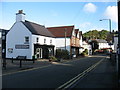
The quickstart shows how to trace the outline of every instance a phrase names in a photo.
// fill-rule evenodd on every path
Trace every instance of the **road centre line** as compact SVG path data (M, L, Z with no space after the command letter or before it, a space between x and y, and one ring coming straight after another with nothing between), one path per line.
M60 86L55 90L57 90L65 88L69 88L71 86L75 83L86 74L89 72L102 62L105 58L102 59L87 69L81 73L79 74L78 75L67 82Z

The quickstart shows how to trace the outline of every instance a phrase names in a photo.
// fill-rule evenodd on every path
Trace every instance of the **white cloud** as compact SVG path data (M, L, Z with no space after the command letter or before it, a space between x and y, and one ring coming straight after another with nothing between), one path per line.
M112 21L117 23L118 21L118 16L117 12L118 14L117 10L117 6L108 6L105 11L104 15L108 18L110 18Z
M89 3L85 5L83 9L85 12L90 12L92 13L96 12L97 8L97 6L91 3Z

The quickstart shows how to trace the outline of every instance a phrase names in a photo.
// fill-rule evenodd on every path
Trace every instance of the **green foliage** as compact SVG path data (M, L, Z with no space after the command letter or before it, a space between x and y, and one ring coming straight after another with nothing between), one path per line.
M32 58L33 60L37 59L35 54L34 56L33 54Z
M56 57L59 58L68 59L69 57L69 51L68 50L60 49L56 49Z
M57 59L53 56L49 56L49 60L53 61L57 61Z
M96 39L106 39L107 37L108 31L106 30L99 31L97 30L91 30L93 31L89 31L83 34L83 38Z
M80 54L84 56L88 55L88 49L86 49Z

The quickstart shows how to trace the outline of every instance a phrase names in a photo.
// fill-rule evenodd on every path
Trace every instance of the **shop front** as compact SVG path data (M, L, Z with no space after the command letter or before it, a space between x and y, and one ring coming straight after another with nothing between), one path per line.
M51 56L54 56L54 46L52 45L46 45L34 44L34 54L37 59L48 59L50 55Z

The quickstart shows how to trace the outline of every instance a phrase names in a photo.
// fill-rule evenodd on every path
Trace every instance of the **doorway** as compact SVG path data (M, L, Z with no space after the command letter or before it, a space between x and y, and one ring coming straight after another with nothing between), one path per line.
M36 57L39 58L43 58L42 55L42 48L36 48Z

